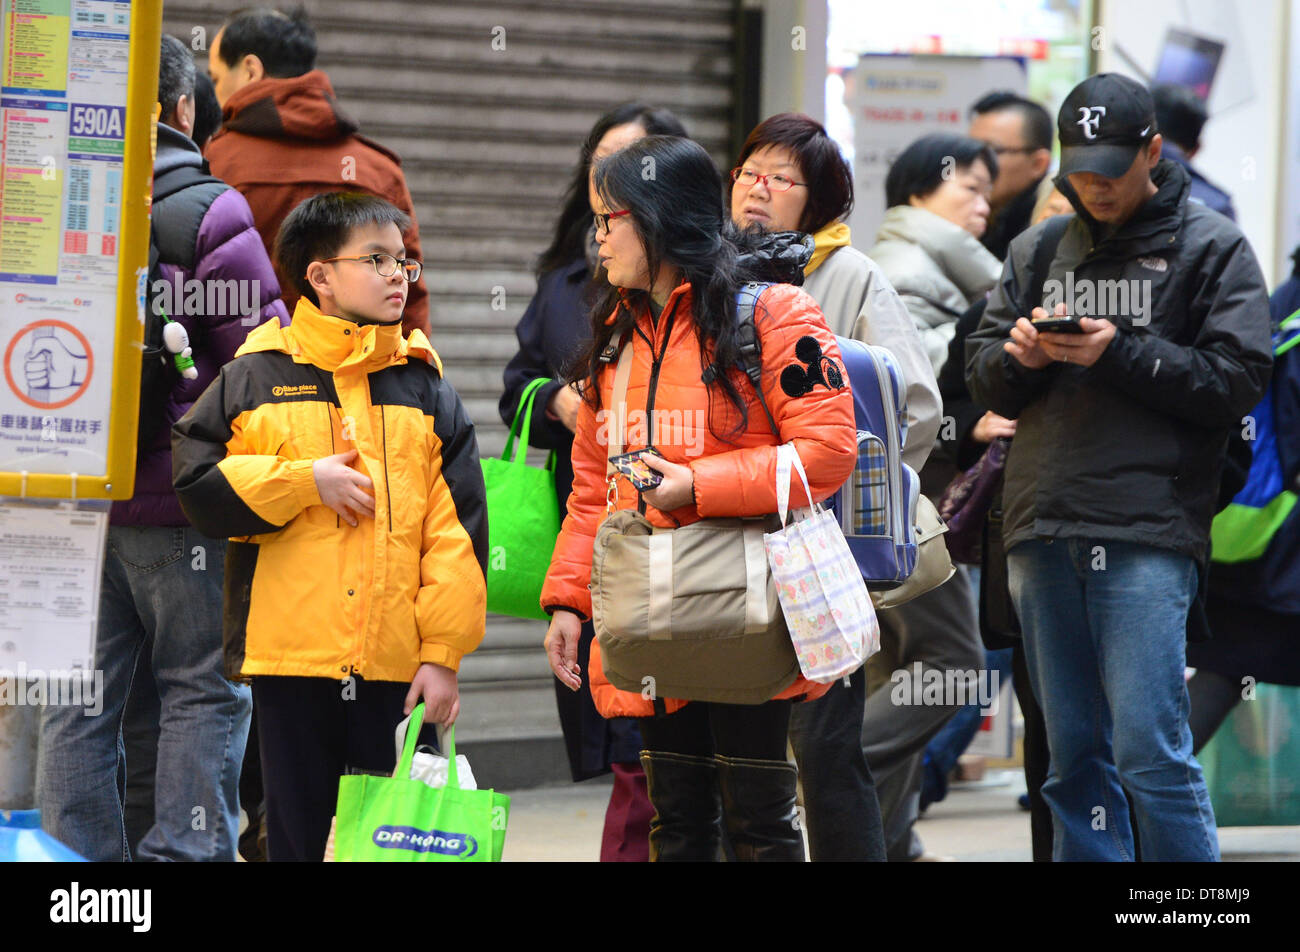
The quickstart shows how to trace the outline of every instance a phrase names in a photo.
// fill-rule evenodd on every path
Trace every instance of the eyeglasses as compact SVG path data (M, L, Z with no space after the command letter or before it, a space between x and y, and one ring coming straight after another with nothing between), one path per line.
M409 284L417 281L422 273L422 263L414 259L405 258L400 260L387 253L374 253L369 255L351 256L343 256L327 259L323 259L322 263L326 263L343 260L356 261L367 261L371 262L377 274L382 277L392 277L400 268L402 275Z
M608 234L610 227L610 222L615 219L625 216L630 215L631 211L627 209L608 213L595 213L594 217L597 233L602 231Z
M993 145L989 143L990 147L996 156L1001 156L1007 154L1030 154L1039 150L1037 147L1001 147Z
M743 187L751 187L761 181L771 192L785 192L795 186L806 186L806 183L797 182L784 175L778 174L762 175L749 168L740 167L732 170L731 175L734 182Z

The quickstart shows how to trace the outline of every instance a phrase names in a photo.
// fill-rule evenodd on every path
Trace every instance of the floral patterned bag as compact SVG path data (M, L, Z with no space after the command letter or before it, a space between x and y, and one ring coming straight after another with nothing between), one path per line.
M802 464L792 443L779 446L776 476L778 511L783 528L763 536L778 595L802 673L811 680L826 684L851 673L880 648L879 626L871 598L836 518L819 504L793 512L794 519L786 526L792 469L801 477L808 500L812 498Z

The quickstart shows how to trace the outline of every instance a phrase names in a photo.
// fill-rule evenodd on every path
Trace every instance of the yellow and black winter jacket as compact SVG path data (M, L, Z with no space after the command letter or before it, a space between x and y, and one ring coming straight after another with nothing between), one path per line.
M299 300L290 326L281 328L275 319L258 327L173 431L173 476L185 516L204 534L233 540L227 550L225 588L225 666L228 677L272 675L408 681L424 661L457 670L461 657L479 645L485 628L487 534L485 493L473 426L425 336L417 329L405 340L398 326L361 325L324 314L304 298ZM320 501L312 468L315 460L354 449L359 453L351 465L372 480L376 515L351 527Z

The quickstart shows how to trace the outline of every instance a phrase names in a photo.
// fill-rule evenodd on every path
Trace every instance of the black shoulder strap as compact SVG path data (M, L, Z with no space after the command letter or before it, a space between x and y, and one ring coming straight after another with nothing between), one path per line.
M748 282L737 293L737 334L740 359L738 366L750 379L773 434L779 436L778 427L767 403L761 387L761 347L756 327L755 310L759 297L772 284L760 282ZM702 380L707 387L719 376L717 365L712 363L702 374Z
M1058 247L1068 227L1075 217L1072 213L1051 217L1044 225L1030 262L1029 284L1024 302L1029 310L1041 306L1043 289Z

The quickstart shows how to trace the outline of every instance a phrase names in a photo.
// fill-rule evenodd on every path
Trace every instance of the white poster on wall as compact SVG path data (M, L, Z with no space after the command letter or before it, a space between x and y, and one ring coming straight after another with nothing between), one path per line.
M924 135L936 132L966 134L970 106L988 91L1008 90L1024 95L1028 87L1024 60L1017 57L994 57L863 54L856 68L845 75L844 97L852 122L856 203L850 221L855 246L864 251L871 247L885 211L884 184L890 164L909 143Z

